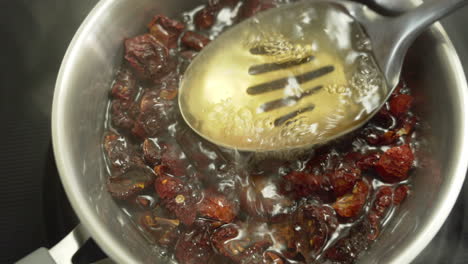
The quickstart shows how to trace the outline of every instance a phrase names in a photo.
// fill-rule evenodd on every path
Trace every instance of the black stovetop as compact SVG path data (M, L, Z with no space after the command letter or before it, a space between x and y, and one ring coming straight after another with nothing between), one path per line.
M0 66L0 219L0 263L11 263L39 247L51 247L67 234L78 222L70 206L62 188L55 165L51 146L50 113L55 79L64 53L74 33L89 10L98 0L26 0L6 1L0 0L0 49L1 53ZM468 234L465 211L468 204L468 186L466 183L461 196L447 221L436 237L414 263L468 263L468 258Z

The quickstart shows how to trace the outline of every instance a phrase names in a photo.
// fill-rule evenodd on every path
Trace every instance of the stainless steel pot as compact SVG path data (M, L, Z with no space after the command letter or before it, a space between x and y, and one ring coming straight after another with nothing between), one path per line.
M101 152L101 145L106 103L113 74L121 61L123 49L122 39L142 32L147 21L155 14L162 13L171 16L198 5L203 0L173 0L169 1L155 0L102 0L92 11L75 36L65 56L57 82L53 107L53 142L56 160L63 184L74 209L85 227L103 250L115 261L121 263L171 263L163 258L157 248L150 246L140 234L136 227L115 203L104 187L107 174ZM425 118L433 126L433 139L430 145L435 154L434 170L419 171L414 177L414 190L379 240L361 259L361 263L408 263L415 258L436 234L448 215L458 195L466 173L468 158L468 94L464 72L456 53L443 28L438 23L425 33L415 44L411 52L422 66L418 69L423 81L418 87L425 96ZM436 168L440 164L440 174Z

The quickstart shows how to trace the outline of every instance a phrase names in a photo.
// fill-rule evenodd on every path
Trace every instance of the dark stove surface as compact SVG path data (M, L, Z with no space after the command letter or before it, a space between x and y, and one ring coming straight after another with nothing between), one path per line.
M0 47L2 54L0 61L0 135L2 142L0 146L0 263L10 263L40 247L52 247L78 223L65 195L56 169L51 145L50 114L55 80L63 55L76 29L97 0L30 0L0 1ZM414 263L468 263L468 233L465 213L468 203L468 186L466 183L461 196L447 221L436 237Z

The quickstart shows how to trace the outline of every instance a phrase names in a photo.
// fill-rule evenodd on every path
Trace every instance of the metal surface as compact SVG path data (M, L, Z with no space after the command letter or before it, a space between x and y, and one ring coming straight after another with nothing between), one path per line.
M348 2L344 4L355 18L360 22L367 32L371 40L375 57L385 76L390 87L394 88L398 83L403 62L407 51L417 37L429 26L435 22L463 6L468 4L468 0L445 0L443 1L433 1L425 3L412 10L395 17L387 17L381 16L365 8L361 8L358 4Z
M106 101L113 74L121 60L123 38L143 32L145 23L153 14L162 13L172 16L183 10L194 7L202 2L181 0L167 1L141 0L137 1L127 0L103 0L92 11L74 38L64 59L57 83L54 98L52 124L54 149L59 171L68 196L82 223L105 252L118 263L171 263L162 257L158 249L149 245L126 216L118 207L103 187L107 174L105 170L100 148ZM424 105L428 110L424 118L432 124L434 136L430 148L435 151L435 165L440 164L441 172L436 174L434 170L421 171L414 176L414 191L399 211L380 239L361 260L362 263L409 263L429 242L438 231L452 208L463 182L467 166L468 147L467 114L468 99L466 81L460 62L450 41L440 25L436 25L422 35L415 43L410 53L420 62L419 73L422 79L417 92L426 98Z
M77 227L62 240L51 249L48 251L56 263L63 264L71 264L73 256L90 237L90 235L81 223Z
M87 231L82 224L78 224L71 232L52 248L49 250L45 248L40 248L27 256L18 261L17 264L30 264L39 263L46 264L44 263L57 264L69 264L73 263L72 260L75 254L85 243L90 237L89 233Z

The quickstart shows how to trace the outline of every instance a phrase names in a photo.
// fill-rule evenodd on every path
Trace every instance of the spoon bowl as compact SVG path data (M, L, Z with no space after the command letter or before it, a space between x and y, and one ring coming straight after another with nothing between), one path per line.
M184 75L179 94L179 104L182 115L190 127L207 140L225 147L254 152L276 152L307 148L324 143L348 133L365 124L384 104L398 83L403 60L408 48L421 31L435 21L468 1L462 0L435 1L397 17L384 17L364 5L349 1L319 0L311 2L301 2L287 5L261 13L237 25L221 35L200 53L191 64Z

